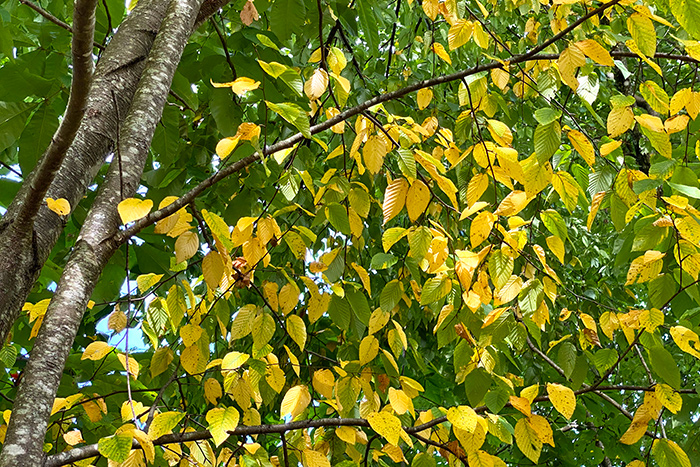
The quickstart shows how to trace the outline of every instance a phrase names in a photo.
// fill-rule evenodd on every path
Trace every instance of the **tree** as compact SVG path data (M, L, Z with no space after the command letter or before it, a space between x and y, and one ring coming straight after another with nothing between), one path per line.
M700 354L700 164L698 68L700 57L699 0L579 2L343 0L173 0L42 2L0 2L0 207L0 331L3 372L0 466L117 465L395 465L568 465L689 466L700 462L697 383Z

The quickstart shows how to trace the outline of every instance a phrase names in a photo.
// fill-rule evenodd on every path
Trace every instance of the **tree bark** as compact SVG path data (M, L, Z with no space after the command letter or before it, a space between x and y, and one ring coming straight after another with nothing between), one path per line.
M115 243L107 241L118 232L120 224L117 206L122 199L132 196L138 187L156 125L160 120L174 74L196 18L202 0L172 0L147 60L129 111L120 130L118 149L105 179L83 225L79 238L65 268L38 335L17 394L0 461L0 467L37 467L42 465L44 458L43 447L45 434L52 406L64 367L89 299L102 270L115 250Z
M117 115L126 115L156 33L163 19L167 5L166 0L143 0L123 23L104 52L96 69L93 84L87 100L87 108L79 130L46 194L49 198L66 198L72 207L77 206L112 148L118 126ZM54 245L63 230L66 221L43 205L39 210L32 226L16 229L12 227L28 198L36 169L25 182L0 223L0 264L5 265L0 270L0 290L4 290L0 297L0 342L4 342ZM114 107L115 99L119 108L117 112Z

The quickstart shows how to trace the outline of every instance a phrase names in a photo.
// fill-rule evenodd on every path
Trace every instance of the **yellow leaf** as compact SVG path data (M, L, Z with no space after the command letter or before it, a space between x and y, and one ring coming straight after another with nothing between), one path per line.
M206 367L206 360L204 356L197 345L192 345L194 346L187 347L181 352L180 361L183 368L191 375L195 375L204 371Z
M196 232L190 231L185 231L177 239L175 243L175 248L176 262L179 263L188 259L195 255L199 247L199 238Z
M451 65L452 64L451 59L449 55L442 44L438 42L434 42L431 47L431 50L440 58L447 63Z
M590 233L592 223L607 192L599 192L593 196L591 204L591 209L587 221L587 228Z
M438 0L426 0L422 2L422 7L425 13L432 21L436 21L435 20L439 11L439 7Z
M158 439L160 436L171 433L175 427L185 415L186 413L170 411L161 413L155 415L153 420L149 428L148 433L149 437L153 440Z
M126 371L134 378L132 379L137 379L140 371L140 368L138 363L133 357L129 356L127 360L127 355L119 353L117 357Z
M229 436L228 431L234 430L238 424L240 416L237 410L232 407L228 407L224 408L214 408L208 411L206 415L206 419L208 424L208 428L217 447L221 445Z
M142 200L134 198L129 198L120 202L117 209L123 224L125 224L145 217L151 210L153 206L153 200Z
M530 400L524 397L510 396L509 401L512 407L516 409L525 415L529 417L531 414L531 404Z
M408 411L415 416L414 407L411 398L402 390L398 390L390 386L388 393L389 400L392 408L398 415L402 415Z
M399 213L403 209L406 199L408 188L408 182L402 178L398 178L390 182L385 191L384 201L382 206L383 216L384 217L383 224L385 224Z
M257 89L260 85L260 82L246 77L241 77L232 82L222 83L217 83L210 81L213 86L218 88L225 87L230 87L234 93L240 96L244 96L246 92Z
M564 262L565 250L565 246L563 241L558 237L554 236L550 236L546 238L546 242L548 246L552 252L563 265Z
M483 241L487 239L491 232L496 218L491 212L483 211L477 215L475 219L471 222L470 229L470 239L472 247L479 246Z
M448 420L453 426L471 433L476 429L479 417L471 407L467 406L459 406L457 407L452 407L448 410L446 415Z
M623 107L616 107L611 110L607 118L607 130L610 137L615 138L621 135L631 128L634 123L634 114L630 106Z
M205 398L207 401L213 405L217 405L218 401L223 395L221 385L215 378L209 378L204 381L203 385Z
M360 364L364 365L372 361L377 356L379 348L379 343L377 339L372 335L367 335L361 342L359 348L359 354Z
M205 282L211 291L215 291L217 288L224 272L224 264L220 254L216 251L210 251L205 257L202 262L202 270Z
M108 329L114 330L117 334L127 327L127 317L125 313L119 309L115 309L109 316L108 321Z
M451 51L467 43L471 37L473 32L473 24L469 21L462 19L455 22L450 28L448 32L448 44Z
M570 419L574 412L576 405L576 399L573 391L569 387L554 383L547 383L547 391L551 402L555 409L566 418Z
M114 348L105 342L101 341L97 341L89 344L86 348L81 357L81 360L89 359L90 360L99 360L101 359L111 352Z
M336 428L335 433L338 437L338 438L347 443L351 445L356 444L357 433L354 427L347 426L343 426Z
M331 370L325 369L314 371L312 380L314 389L318 392L324 397L328 399L333 399L333 390L335 386L335 379Z
M637 122L643 127L647 129L652 132L659 133L665 133L665 128L660 118L658 117L647 114L642 115L634 117Z
M595 151L593 145L584 134L576 130L572 130L567 133L567 136L575 150L581 155L588 165L592 167L595 162Z
M307 449L303 451L303 463L304 467L331 467L330 461L327 456L320 452L313 450Z
M514 431L517 446L533 463L537 464L542 448L543 444L538 435L529 422L527 418L520 418L516 424Z
M70 213L71 209L70 204L65 198L60 198L55 200L49 197L50 198L46 198L47 208L60 216L66 216Z
M682 397L669 386L662 383L658 383L655 387L655 394L658 401L671 412L675 415L682 407Z
M384 412L372 412L367 418L371 428L378 434L385 438L390 444L398 445L399 441L405 433L398 418L390 413Z
M217 143L215 151L220 159L224 159L230 155L233 151L237 145L240 139L239 135L232 137L227 137L222 139Z
M502 201L493 215L508 216L513 216L517 214L526 207L530 200L529 200L526 192L516 190L509 193Z
M76 429L76 430L69 431L63 434L63 438L66 443L71 446L81 443L86 442L83 438L80 430Z
M674 341L680 349L700 359L700 352L698 347L698 343L700 340L697 334L691 330L683 326L675 326L670 328L670 333Z
M286 327L288 332L290 336L303 352L305 345L307 337L307 333L305 324L302 318L294 314L290 314L287 319Z
M543 417L539 415L534 415L528 419L530 425L536 433L542 443L551 445L553 447L555 446L553 438L553 432L551 427L548 421Z
M657 38L655 28L650 18L638 12L632 14L627 20L627 27L633 40L641 52L648 57L652 57L655 55Z
M306 385L298 385L289 389L282 400L280 412L280 416L283 417L289 415L293 418L302 413L311 401L311 397Z
M417 103L420 110L425 109L430 103L433 97L433 93L431 89L427 88L422 88L417 93Z
M668 467L691 467L691 463L689 457L678 444L668 439L657 439L653 442L651 451L659 466Z
M151 359L150 366L151 377L153 378L167 370L174 357L172 350L168 347L161 347L155 351Z
M300 291L298 287L295 283L286 283L281 289L279 293L279 303L280 311L285 315L291 312L296 306L299 300Z
M226 376L226 373L233 371L239 368L244 364L245 364L250 357L249 354L233 351L226 354L223 359L221 365L221 370L223 375Z
M370 277L368 272L361 266L353 262L351 265L358 275L365 289L371 297L371 290Z
M363 148L362 156L366 167L372 174L376 174L380 172L386 155L388 151L387 149L385 140L376 135L372 135L367 140Z
M328 86L328 75L326 71L320 68L319 67L304 84L304 89L305 93L310 100L313 101L321 97L327 88Z
M596 41L592 39L588 39L580 41L575 44L588 58L590 58L597 63L606 66L615 66L614 62L608 51Z

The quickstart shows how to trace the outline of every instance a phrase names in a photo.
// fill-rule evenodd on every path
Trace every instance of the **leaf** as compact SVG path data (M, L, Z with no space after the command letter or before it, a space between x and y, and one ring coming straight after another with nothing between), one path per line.
M331 464L327 456L320 452L314 450L306 449L303 452L304 467L331 467Z
M204 258L202 262L202 270L205 281L210 290L215 291L217 288L224 272L224 264L220 254L215 251L210 251Z
M664 407L665 407L671 412L675 414L681 409L682 405L682 399L680 395L676 392L671 387L667 385L662 383L658 383L655 387L655 393L657 400L659 400Z
M153 440L157 440L160 436L171 433L177 425L184 417L186 413L169 411L168 412L158 413L155 415L148 431L148 436Z
M453 426L471 433L476 429L479 417L471 407L467 406L460 406L456 407L452 407L448 410L446 415L448 421L453 424Z
M687 455L680 446L673 441L666 439L655 439L653 442L651 451L654 458L660 467L690 467L691 463Z
M529 204L529 200L526 192L515 190L508 194L499 205L497 209L494 213L494 215L509 217L517 214ZM473 246L474 242L472 242Z
M231 154L238 144L240 138L238 135L233 137L227 137L222 139L217 143L215 151L219 158L224 159L228 157Z
M664 114L668 114L669 110L669 98L667 94L656 82L648 80L640 85L640 92L651 108L657 112Z
M689 329L683 326L674 326L670 328L670 333L677 346L682 350L700 359L700 352L698 348L698 343L700 343L700 339L696 333Z
M483 211L477 215L477 216L472 222L470 226L470 240L472 247L479 246L483 241L487 239L491 232L495 221L495 216L491 213L487 211Z
M656 46L657 38L655 28L650 18L638 12L632 14L627 20L627 27L634 42L642 53L648 57L653 57L656 52Z
M447 63L451 65L452 63L451 59L449 55L442 44L438 42L434 42L431 46L431 50L441 59Z
M46 198L47 208L60 216L66 216L70 214L71 210L70 204L65 198L60 198L55 200L49 197L50 198Z
M206 419L208 424L208 428L217 447L221 445L229 436L228 431L232 431L238 426L239 418L239 413L234 407L227 407L225 408L214 408L208 411L206 415Z
M448 43L450 50L453 50L460 47L468 42L472 35L473 31L473 24L469 21L460 19L451 26L448 32Z
M89 344L85 349L81 357L81 360L89 359L90 360L100 360L110 353L114 348L105 342L101 341L97 341Z
M285 120L296 127L301 132L303 136L310 139L311 138L309 118L306 112L302 108L295 104L291 103L282 103L276 104L265 100L267 106L273 111L279 115Z
M421 88L417 93L417 103L420 111L421 110L425 109L430 103L433 97L433 91L429 88Z
M297 385L289 389L285 395L281 403L280 416L283 417L288 415L292 417L292 419L303 412L311 401L311 397L307 385Z
M304 91L308 98L313 101L319 98L323 95L326 90L328 86L328 75L326 71L319 68L312 75L306 82L304 86Z
M233 92L239 96L243 96L249 91L257 89L260 85L260 82L246 77L240 77L232 82L222 83L216 83L212 81L210 82L215 88L230 87Z
M671 11L678 22L695 40L700 40L700 1L696 0L670 0Z
M119 202L117 209L123 224L125 224L142 218L149 214L153 206L153 201L148 199L144 200L140 200L135 198L129 198Z
M588 140L584 134L576 130L567 131L567 136L573 147L583 158L591 168L595 163L595 151L592 143Z
M185 231L177 239L175 243L175 248L176 262L179 263L187 260L196 254L199 248L199 237L194 231Z
M307 337L307 333L305 324L302 318L294 314L290 314L287 318L287 322L286 324L287 330L290 336L295 342L299 347L302 352L304 350Z
M576 406L576 399L573 391L569 387L554 383L547 383L547 390L550 400L555 409L567 419L571 419Z
M119 333L126 328L127 324L127 316L123 311L119 310L115 310L109 315L108 322L108 329L114 330L117 333Z
M221 385L216 379L212 378L207 378L203 384L205 398L210 404L215 405L219 402L217 401L223 396Z
M368 139L363 148L362 157L363 155L363 160L367 168L372 174L376 174L380 172L386 155L388 151L384 139L372 134Z
M370 362L375 359L378 353L379 349L379 343L377 339L372 335L367 335L361 342L359 348L359 357L360 365L364 365Z
M367 418L371 428L378 434L386 439L390 443L394 445L398 445L399 441L405 433L403 429L400 421L397 417L386 412L372 412Z
M133 436L125 433L118 433L112 436L99 439L98 444L98 450L100 454L112 461L120 463L125 461L129 455L132 445Z
M590 58L597 63L606 66L615 66L614 62L608 51L596 41L592 39L589 39L580 41L575 44L577 48L581 50L588 58Z
M167 370L170 364L174 360L174 356L172 350L168 347L161 347L155 351L151 359L150 368L151 377L154 378Z
M383 216L384 216L383 225L385 224L394 217L403 209L406 199L408 188L408 182L402 178L397 178L390 183L387 187L384 196L384 201L382 206Z
M542 448L543 444L537 433L529 423L527 418L520 418L516 424L514 431L517 446L533 463L537 464Z

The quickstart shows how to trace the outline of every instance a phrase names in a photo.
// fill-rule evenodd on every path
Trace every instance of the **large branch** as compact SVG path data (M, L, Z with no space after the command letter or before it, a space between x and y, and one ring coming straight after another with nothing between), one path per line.
M119 134L118 147L113 162L83 225L75 247L62 274L55 294L49 305L40 331L35 343L13 406L13 411L0 459L0 467L36 467L43 463L43 447L48 420L64 367L90 297L101 272L115 250L111 242L103 242L118 230L120 223L117 206L121 200L134 194L139 185L153 135L161 116L176 69L191 31L202 0L172 0L152 47L130 108Z

